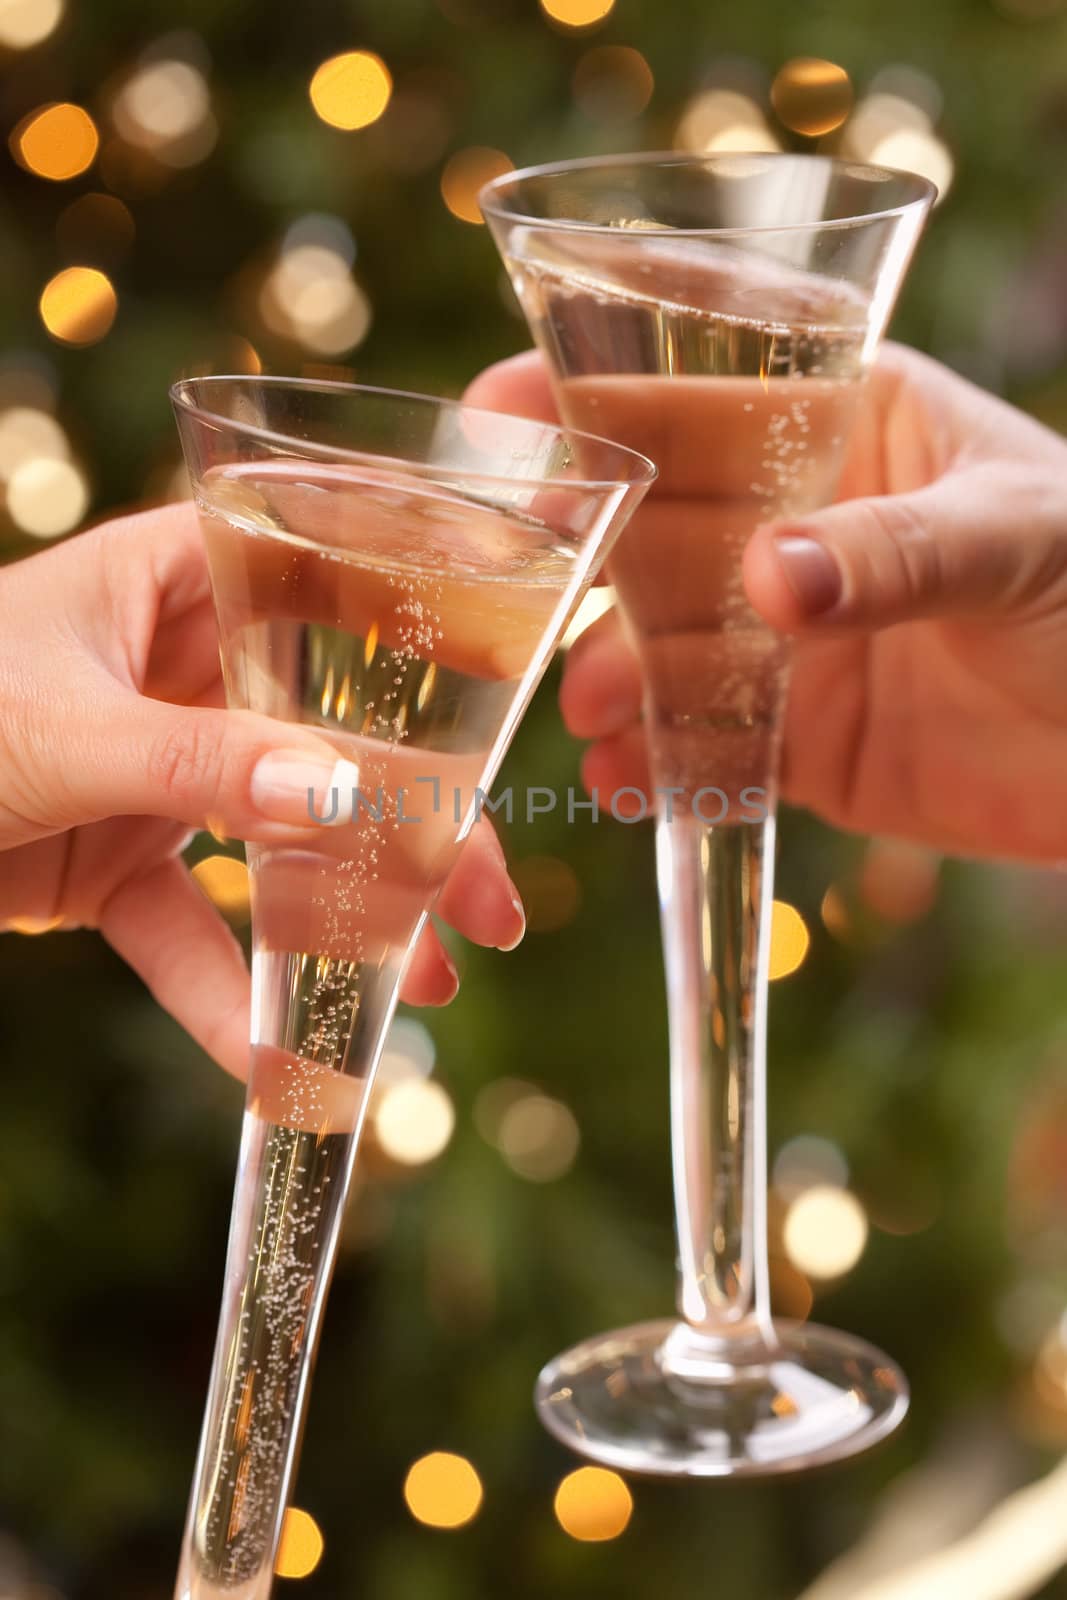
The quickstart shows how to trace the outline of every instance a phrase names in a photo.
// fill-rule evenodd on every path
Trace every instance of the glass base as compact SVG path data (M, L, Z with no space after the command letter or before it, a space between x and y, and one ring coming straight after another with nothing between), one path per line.
M908 1406L908 1385L901 1370L882 1352L847 1333L784 1320L775 1323L773 1345L756 1336L712 1340L682 1324L660 1321L640 1324L583 1342L547 1365L537 1383L536 1406L546 1428L569 1448L606 1466L633 1473L670 1477L768 1476L822 1465L860 1452L886 1437L902 1421Z

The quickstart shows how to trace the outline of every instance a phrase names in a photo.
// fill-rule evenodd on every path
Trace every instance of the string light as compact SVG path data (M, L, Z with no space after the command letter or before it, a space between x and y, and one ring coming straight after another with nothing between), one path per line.
M587 116L596 121L619 121L631 119L641 114L649 104L654 88L654 78L647 61L638 50L624 46L600 46L587 51L577 63L572 82L575 99L579 107Z
M461 150L450 157L443 170L440 181L441 193L448 210L460 220L479 225L484 222L477 202L477 196L482 187L493 179L513 169L513 164L503 152L492 148L475 146Z
M427 1163L441 1154L450 1141L455 1126L455 1113L450 1097L440 1084L418 1078L406 1078L388 1088L382 1097L374 1116L374 1129L379 1148L394 1161L404 1166L415 1166Z
M542 10L550 20L570 29L585 29L596 25L605 20L614 7L615 0L540 0Z
M58 273L46 284L39 301L40 316L49 334L59 342L80 346L97 342L108 333L117 312L117 295L108 277L98 269L82 266L72 266Z
M29 49L47 39L55 30L63 16L63 0L0 0L0 44L10 49Z
M786 63L777 74L771 87L771 102L780 120L793 131L809 136L823 135L840 126L846 119L853 103L853 92L848 73L839 65L819 58L799 57Z
M248 871L245 862L231 856L213 855L198 862L192 869L192 875L207 897L232 921L245 922L250 914L250 892Z
M274 1566L275 1575L296 1580L309 1576L319 1564L324 1550L324 1539L318 1524L308 1512L290 1506L285 1512L283 1524Z
M17 126L11 137L12 150L22 165L37 176L54 181L67 181L85 172L95 159L99 146L99 136L93 118L81 106L64 102L46 106L32 113Z
M309 85L309 95L316 114L328 125L346 131L354 131L374 123L386 110L392 91L392 79L388 69L380 57L370 51L357 51L339 54L325 61L315 71Z
M484 1497L484 1490L479 1476L471 1462L461 1455L441 1451L430 1453L414 1462L407 1474L403 1489L404 1500L412 1516L420 1523L440 1529L457 1529L467 1524L477 1515Z
M69 461L38 457L25 462L14 471L7 486L7 510L12 519L22 531L36 538L49 539L71 531L83 518L89 506L89 490L84 475Z
M559 1484L554 1501L554 1511L561 1528L574 1539L583 1542L605 1542L618 1537L624 1532L632 1517L633 1501L629 1488L618 1473L598 1467L582 1467L568 1474Z
M798 1270L815 1279L826 1280L841 1277L856 1265L866 1245L868 1230L866 1214L858 1199L847 1190L828 1184L819 1184L804 1191L790 1205L783 1228L783 1243L789 1259Z
M569 1108L558 1099L538 1094L517 1098L502 1114L496 1134L496 1146L512 1171L528 1181L543 1183L553 1181L565 1175L573 1165L579 1150L580 1134L577 1122Z
M784 978L799 969L806 957L810 946L810 936L803 918L797 909L784 901L775 900L773 904L769 974L771 981Z
M119 134L128 143L146 151L171 167L191 166L208 155L216 142L218 129L211 107L210 91L204 74L187 60L167 59L147 62L129 78L112 103L112 119Z

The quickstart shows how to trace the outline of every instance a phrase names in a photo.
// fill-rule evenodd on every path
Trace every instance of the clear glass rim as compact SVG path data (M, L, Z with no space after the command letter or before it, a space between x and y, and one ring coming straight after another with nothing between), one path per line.
M659 471L649 457L604 437L558 424L467 404L461 400L386 387L333 380L246 374L217 374L179 379L167 391L175 411L212 427L223 427L260 442L291 447L295 454L369 466L402 460L405 470L418 477L441 482L513 487L517 483L534 488L560 488L591 491L621 487L648 486ZM598 446L625 469L625 476L595 477L560 475L545 476L487 472L480 469L386 455L298 438L293 435L234 418L212 408L193 393L198 388L210 388L224 384L291 389L330 394L373 396L386 401L457 412L541 434L552 434L563 443L585 440Z
M658 235L676 238L725 238L847 229L929 208L937 198L938 189L930 180L904 170L817 154L754 150L711 153L703 156L678 152L652 152L579 158L516 169L493 179L480 190L477 201L485 217L526 226L582 234L611 232L607 224L565 218L537 217L512 208L502 197L509 187L531 179L549 178L585 170L639 166L722 168L753 161L774 162L781 160L818 164L865 176L873 175L911 184L915 194L900 204L847 217L789 223L742 226L676 228L654 222L641 230L645 237Z

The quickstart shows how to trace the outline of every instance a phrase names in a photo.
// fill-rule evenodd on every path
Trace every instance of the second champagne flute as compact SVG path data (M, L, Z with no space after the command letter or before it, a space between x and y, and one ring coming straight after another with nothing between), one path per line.
M650 155L575 162L509 174L484 189L481 203L536 340L546 356L563 418L646 452L659 467L657 486L608 563L624 623L642 671L647 752L657 799L656 850L668 995L679 1321L646 1323L589 1340L551 1363L541 1376L537 1403L546 1426L577 1451L613 1466L660 1475L758 1475L821 1463L862 1449L891 1431L906 1411L904 1376L882 1352L843 1332L771 1319L766 1238L765 1039L778 751L787 684L788 647L747 604L742 577L743 549L759 523L812 510L832 499L863 385L934 192L914 175L809 156L741 154L704 157Z

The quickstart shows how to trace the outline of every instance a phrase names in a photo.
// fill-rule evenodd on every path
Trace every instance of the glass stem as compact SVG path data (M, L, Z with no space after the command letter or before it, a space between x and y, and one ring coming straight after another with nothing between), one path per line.
M253 1050L228 1246L220 1322L174 1600L267 1600L273 1584L274 1563L298 1456L318 1338L375 1067L395 1005L398 976L365 993L359 968L352 962L296 957L286 963L294 975L289 1016L303 1018L297 1034L312 1037L307 1007L299 1004L300 975L314 971L315 994L330 996L331 1010L348 1021L340 1033L359 1039L352 1051L325 1033L322 1061L294 1053L280 1070ZM253 957L254 994L264 989L262 955Z
M775 828L773 808L763 820L705 824L687 810L657 821L657 869L667 983L670 1042L672 1155L679 1259L678 1304L688 1330L702 1342L738 1344L754 1338L773 1343L769 1298L766 1208L766 1018Z

